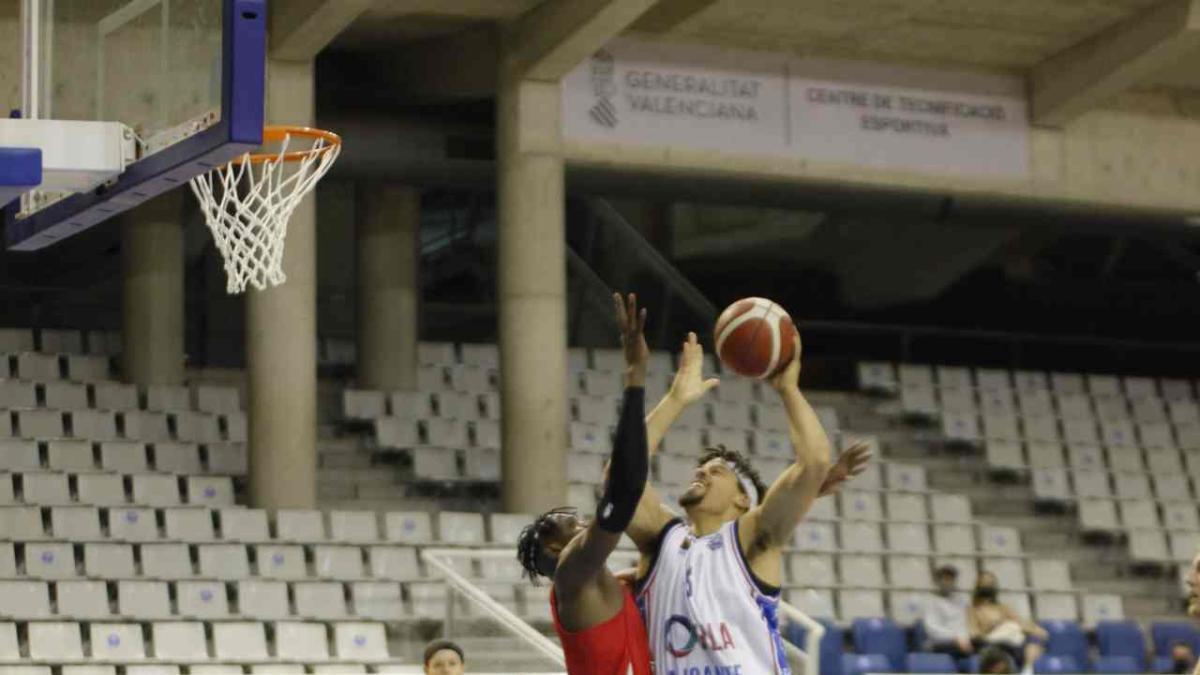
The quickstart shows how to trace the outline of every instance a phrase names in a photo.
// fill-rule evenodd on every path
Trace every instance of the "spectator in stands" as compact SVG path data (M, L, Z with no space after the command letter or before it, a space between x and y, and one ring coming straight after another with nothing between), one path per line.
M1196 658L1191 646L1186 643L1177 641L1172 644L1170 653L1172 665L1171 673L1180 674L1186 674L1191 673L1196 666Z
M1186 584L1188 588L1187 611L1190 617L1200 621L1200 553L1196 554L1191 563L1190 569L1186 577ZM1200 663L1197 663L1194 671L1195 675L1200 675Z
M462 675L465 671L465 658L462 648L455 643L448 640L439 640L431 643L426 647L424 654L424 674L429 675Z
M981 572L978 577L967 616L969 630L973 641L980 646L997 647L1006 651L1017 665L1032 665L1043 652L1041 641L1048 639L1046 631L1031 620L1021 617L1010 607L998 601L998 588L996 576L990 572Z
M1005 650L995 647L987 647L981 652L979 662L979 673L991 675L1004 675L1017 672L1012 659Z
M967 608L965 599L956 596L958 571L953 565L944 565L935 570L935 579L939 592L926 606L922 621L928 637L928 643L926 647L929 651L947 653L957 660L965 658L974 652L967 620Z

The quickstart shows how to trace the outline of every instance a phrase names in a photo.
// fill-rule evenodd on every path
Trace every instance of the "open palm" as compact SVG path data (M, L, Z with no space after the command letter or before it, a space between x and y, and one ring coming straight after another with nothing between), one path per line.
M819 493L820 497L836 494L845 482L859 475L865 471L872 456L870 444L865 441L857 441L841 453L837 461L830 469L822 485Z
M703 379L703 367L704 357L703 350L694 332L688 332L688 339L684 342L678 369L671 387L670 394L683 404L688 405L702 398L709 391L718 386L719 380L715 378Z

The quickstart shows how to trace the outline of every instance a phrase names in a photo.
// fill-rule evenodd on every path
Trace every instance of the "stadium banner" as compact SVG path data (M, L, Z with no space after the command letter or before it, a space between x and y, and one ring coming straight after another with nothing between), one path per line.
M677 147L752 155L785 156L805 160L870 167L1019 179L1029 175L1029 128L1023 84L1020 78L860 62L795 58L784 55L619 39L603 48L565 77L562 86L563 138L572 141Z

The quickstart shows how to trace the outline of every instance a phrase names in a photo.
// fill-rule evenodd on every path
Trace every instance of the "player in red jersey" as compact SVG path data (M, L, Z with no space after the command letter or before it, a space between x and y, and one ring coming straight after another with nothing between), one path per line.
M541 575L553 579L550 599L554 624L562 641L569 675L651 675L647 637L641 616L629 587L619 581L605 565L636 510L648 476L648 459L644 404L644 385L650 353L643 337L645 310L639 311L633 294L624 301L619 294L613 296L626 362L624 395L604 492L593 520L581 519L572 508L555 509L544 514L522 531L518 541L518 558L534 584Z

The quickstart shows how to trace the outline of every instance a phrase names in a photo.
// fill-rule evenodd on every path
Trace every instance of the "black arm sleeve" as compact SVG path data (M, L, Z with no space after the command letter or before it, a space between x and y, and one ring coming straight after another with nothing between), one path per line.
M623 533L632 519L645 488L649 463L644 412L645 389L641 387L627 387L624 393L620 417L615 435L608 479L603 496L597 506L596 521L602 529L614 533Z

